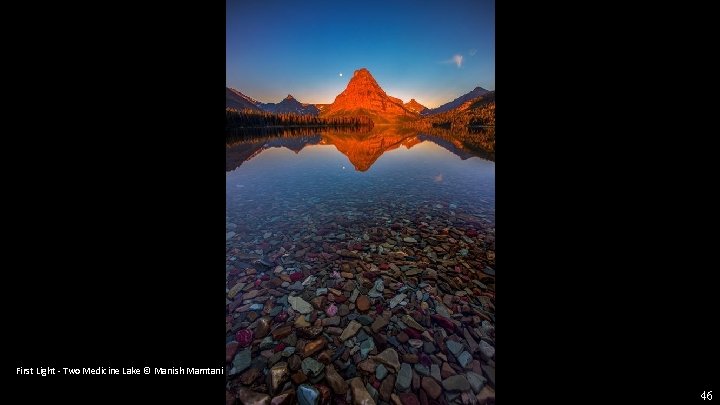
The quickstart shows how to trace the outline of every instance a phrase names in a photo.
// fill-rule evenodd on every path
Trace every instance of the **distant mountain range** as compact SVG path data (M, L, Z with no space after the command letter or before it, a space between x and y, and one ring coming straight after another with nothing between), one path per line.
M279 103L263 103L250 97L245 95L238 90L226 87L226 108L231 108L239 110L248 109L255 111L263 111L275 113L295 113L301 115L319 115L319 110L314 104L302 103L297 100L291 95L289 95Z
M233 108L238 110L242 110L247 109L255 111L263 111L263 109L258 106L259 102L245 95L237 90L226 87L226 108Z
M377 124L405 122L414 121L422 117L434 116L452 111L462 111L470 107L468 103L481 97L491 95L494 103L494 91L490 91L478 86L471 91L455 99L436 108L427 108L412 98L407 104L400 99L389 95L381 88L368 69L362 68L355 71L343 92L339 94L331 104L318 104L302 103L290 95L278 103L264 103L245 95L238 90L226 87L226 107L240 110L245 109L275 113L291 113L327 117L368 116ZM494 114L494 104L492 113Z
M289 95L279 103L275 104L275 103L260 104L260 106L263 110L275 113L294 113L302 115L318 115L320 111L315 105L306 103L301 103L291 95Z
M433 109L426 109L421 112L421 115L431 115L446 112L452 110L461 106L466 102L472 100L490 93L490 91L478 86L470 92L463 95L457 98L452 101Z

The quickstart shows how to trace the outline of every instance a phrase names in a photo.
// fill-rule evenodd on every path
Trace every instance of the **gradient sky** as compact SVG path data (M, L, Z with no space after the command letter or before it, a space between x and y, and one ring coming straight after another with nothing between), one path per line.
M478 85L491 91L495 89L495 0L406 1L402 0L363 1L245 0L227 0L226 35L226 84L262 102L279 102L290 93L303 103L331 103L338 94L344 90L355 69L367 67L386 93L407 102L412 98L428 107L436 107L472 90Z

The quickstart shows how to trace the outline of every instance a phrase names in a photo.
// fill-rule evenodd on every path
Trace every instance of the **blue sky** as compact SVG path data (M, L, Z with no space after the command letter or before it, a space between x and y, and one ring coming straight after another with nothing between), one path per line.
M329 103L345 88L354 70L365 66L389 95L408 101L413 98L428 107L436 107L480 86L490 90L495 90L495 0L453 1L411 1L395 0L371 1L227 0L226 27L226 84L262 102L279 102L290 93L302 102Z

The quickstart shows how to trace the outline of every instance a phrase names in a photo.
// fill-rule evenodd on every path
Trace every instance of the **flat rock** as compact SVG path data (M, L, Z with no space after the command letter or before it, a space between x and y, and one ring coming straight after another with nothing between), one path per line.
M463 345L460 343L453 340L449 340L445 342L445 343L450 352L457 357L463 350Z
M474 372L467 372L466 377L472 389L475 394L479 394L483 388L487 380L481 375Z
M403 293L394 297L389 303L389 307L392 308L396 307L399 304L405 299L407 295Z
M483 372L488 379L494 388L495 384L495 368L488 365L483 364L481 367Z
M421 363L416 363L414 366L416 372L421 375L424 376L429 376L430 374L430 369L425 365Z
M253 391L244 387L239 387L237 393L237 397L240 404L245 405L270 405L271 400L269 395Z
M414 393L402 393L398 395L401 403L403 405L421 405L417 397Z
M404 315L402 319L403 322L408 326L419 331L423 331L426 329L425 328L416 322L412 317L408 315Z
M345 329L339 339L343 342L352 337L361 329L362 325L358 322L354 320L352 320Z
M477 400L480 405L483 405L490 402L493 403L495 402L495 391L491 388L489 386L485 386L481 391L476 397Z
M464 375L455 375L443 380L442 385L445 390L450 391L466 391L472 389L467 379Z
M325 338L321 336L305 344L303 348L303 357L307 357L311 356L321 350L326 346L327 342Z
M459 364L464 368L473 360L472 355L467 351L463 351L457 358Z
M384 316L378 316L373 323L372 322L371 328L373 332L378 333L384 329L389 323L389 318Z
M412 375L413 375L411 366L407 363L403 363L401 366L397 375L396 386L399 391L405 391L409 389L412 381Z
M421 385L423 389L431 398L436 399L441 395L442 391L442 387L438 384L434 378L430 377L423 377L421 381Z
M375 403L360 377L354 377L350 382L350 387L352 392L353 404L356 405L375 405Z
M291 325L286 325L272 331L272 337L274 340L278 340L282 339L286 337L292 333L293 329Z
M251 361L251 350L252 349L248 348L237 353L233 361L233 366L230 372L232 374L238 374L250 367Z
M315 377L319 375L323 370L325 366L311 357L308 357L303 360L301 365L303 373L310 377Z
M375 371L375 375L377 380L382 380L386 377L388 373L388 369L382 364L378 365L378 366Z
M288 297L288 301L294 310L299 312L302 314L309 314L313 309L311 304L299 297L295 297L291 296L292 297Z
M441 375L443 379L445 379L456 374L455 370L446 362L444 362L441 369Z
M380 386L379 393L380 399L387 402L390 401L393 391L395 387L396 378L394 374L390 374L383 380Z
M357 309L361 312L365 312L369 310L370 306L370 302L368 296L364 295L362 295L357 298L355 305L356 304Z
M334 365L328 365L325 371L325 379L332 390L337 394L343 395L347 392L348 386L347 382L340 375L335 369Z
M390 368L393 372L397 372L401 366L399 360L397 351L391 348L387 348L377 355L372 357L373 360L386 366Z
M487 359L492 359L495 353L495 348L483 340L481 340L479 344L479 349L483 356Z

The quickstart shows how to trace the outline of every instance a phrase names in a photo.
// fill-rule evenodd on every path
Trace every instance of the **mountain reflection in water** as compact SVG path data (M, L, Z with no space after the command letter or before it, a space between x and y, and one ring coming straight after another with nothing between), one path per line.
M420 130L395 126L376 126L372 129L366 128L348 130L305 128L267 129L238 131L226 136L226 171L232 171L244 163L270 148L286 148L296 153L310 145L333 145L341 153L346 156L357 171L363 172L368 171L371 167L385 152L394 150L402 146L409 149L423 142L431 142L449 151L463 160L476 157L494 161L494 147L495 141L494 128L479 128L463 132L453 132L438 128L427 130Z

